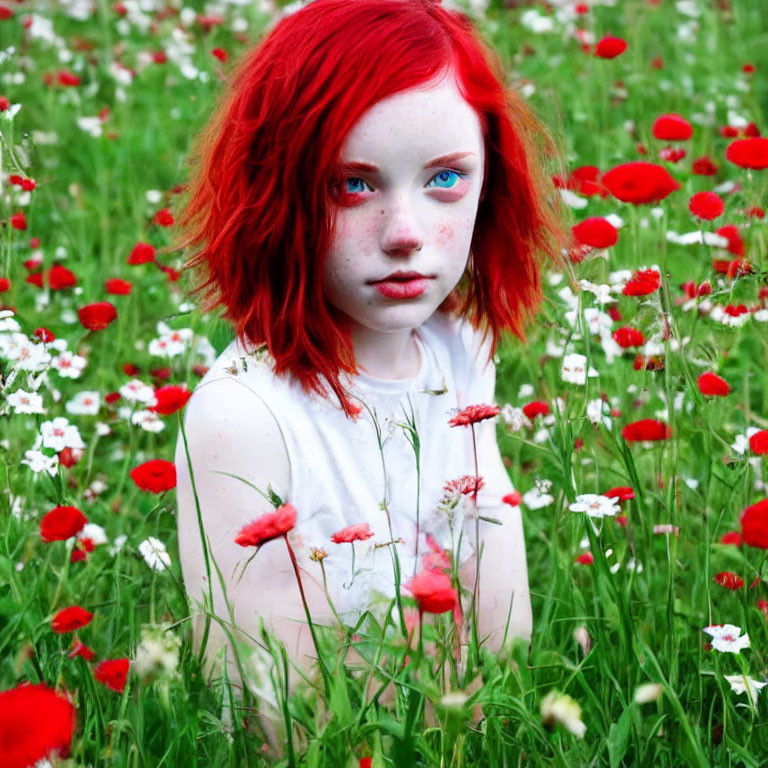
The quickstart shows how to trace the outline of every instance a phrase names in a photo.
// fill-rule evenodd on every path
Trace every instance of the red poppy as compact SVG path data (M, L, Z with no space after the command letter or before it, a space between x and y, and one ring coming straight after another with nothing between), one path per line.
M721 544L740 546L742 542L741 535L736 531L731 531L723 535L720 541Z
M75 723L75 709L69 701L44 685L22 684L12 689L0 692L0 756L3 768L28 768L58 752L63 756L68 755Z
M655 120L652 129L653 136L658 139L665 141L677 141L690 139L693 132L692 124L686 120L677 113L668 114L662 115Z
M50 269L47 276L49 286L53 290L63 290L77 285L77 278L73 272L60 264L55 264Z
M617 329L613 332L612 337L617 344L623 348L642 346L645 342L645 339L642 333L637 329L630 327L622 327Z
M170 385L155 390L154 395L157 402L155 406L148 406L148 410L155 412L162 415L169 415L183 408L191 396L191 392L184 386L176 385Z
M372 537L374 533L370 531L369 524L365 523L348 526L335 533L331 536L331 540L335 543L351 543L355 541L364 541Z
M118 693L123 693L126 685L130 662L128 658L120 658L118 659L102 661L93 671L94 678L110 689Z
M137 265L151 262L155 262L155 256L156 252L154 247L150 244L143 242L138 242L132 250L127 260L128 265Z
M707 396L725 396L730 393L731 388L727 381L716 374L711 372L705 372L699 376L697 383L701 394Z
M88 521L81 511L73 506L57 506L50 510L40 521L40 530L43 541L48 542L59 540L65 540L77 534Z
M364 757L359 759L359 768L372 768L372 757Z
M450 576L441 570L430 569L422 571L414 576L404 585L407 590L411 592L417 601L421 612L440 614L454 609L458 604L458 595L451 582Z
M693 281L687 281L680 286L680 288L688 299L694 299L704 295L711 294L712 290L711 286L708 281L703 282L700 286Z
M768 549L768 498L746 508L742 514L740 519L742 530L742 539L745 544L763 549Z
M211 53L224 64L227 60L227 52L221 48L216 48L212 49Z
M502 409L498 406L486 404L480 404L476 405L471 405L466 407L455 416L448 421L449 425L453 427L458 426L465 426L477 423L486 419L492 418L498 415Z
M705 191L694 194L689 201L689 210L695 217L706 220L713 220L722 214L725 206L721 197L713 192Z
M720 235L728 240L727 250L737 256L744 256L744 245L738 229L735 225L724 225L716 230L716 234Z
M637 161L616 166L610 170L602 177L602 181L613 196L622 201L636 205L657 202L665 198L682 186L663 167L656 164L641 161Z
M744 580L735 573L728 571L724 571L715 575L713 580L721 586L730 590L740 590L744 585Z
M502 497L502 502L508 504L513 507L519 506L522 502L522 494L516 490Z
M9 291L11 286L11 281L7 278L0 278L0 293Z
M34 331L34 335L44 343L49 343L55 340L55 335L47 329L43 327L39 327Z
M66 86L76 86L80 84L80 78L72 72L65 70L59 70L57 73L57 79L60 84Z
M749 439L750 448L753 453L761 455L768 455L768 430L760 430L752 435Z
M622 430L622 436L627 442L648 441L658 441L668 439L671 435L668 425L659 420L653 419L644 419L627 424Z
M621 501L635 499L635 494L632 487L613 487L604 493L603 495L609 498L617 498Z
M484 487L484 481L481 476L465 475L458 478L447 481L443 487L444 492L452 497L458 494L467 495L474 493Z
M61 610L52 618L52 628L55 633L62 634L74 631L89 624L92 619L94 614L86 610L79 606L75 605Z
M522 409L527 418L532 420L537 416L546 416L550 411L549 405L543 401L533 401L524 405Z
M79 641L74 640L68 654L68 658L73 659L78 656L79 656L88 661L95 659L95 654L93 650Z
M117 318L117 311L113 304L109 302L97 302L85 306L78 310L78 316L82 325L89 330L93 332L102 330Z
M154 493L159 493L170 490L176 486L176 469L173 462L159 459L153 459L142 464L131 470L130 476L139 488Z
M126 295L130 294L133 285L128 281L117 278L109 279L105 282L105 288L108 293L114 295Z
M262 514L252 522L242 528L235 538L235 542L241 546L254 546L258 547L267 542L284 535L294 528L296 523L297 511L292 504L287 503L278 507L275 511Z
M163 208L156 213L153 219L154 222L160 226L167 227L171 227L174 223L174 219L172 214L168 208Z
M768 138L753 137L739 140L732 142L726 149L725 156L728 161L740 167L757 170L762 170L768 168Z
M425 538L428 545L431 551L422 555L422 566L424 570L433 569L444 569L449 570L451 567L451 561L448 554L438 543L431 534L427 534Z
M10 216L11 227L16 230L23 231L27 229L27 223L26 218L23 212L19 212Z
M589 217L572 228L572 232L576 240L583 244L596 248L607 248L615 245L618 239L618 231L607 219L600 217Z
M576 562L583 565L592 565L594 562L594 557L591 552L585 552L576 557Z
M648 295L659 289L661 281L661 277L658 271L650 269L638 270L635 274L625 285L622 291L623 295L632 296L641 296Z
M692 172L694 175L713 176L717 174L718 168L712 160L707 156L703 156L703 157L695 159L692 164Z
M597 42L595 49L595 56L606 59L612 59L618 56L626 50L627 44L623 39L610 36L606 36Z

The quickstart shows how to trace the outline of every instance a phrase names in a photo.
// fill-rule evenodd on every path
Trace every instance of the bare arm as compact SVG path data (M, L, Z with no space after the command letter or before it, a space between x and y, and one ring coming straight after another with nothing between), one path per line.
M275 510L268 500L244 482L221 473L240 476L265 492L269 483L285 502L290 483L289 459L278 424L264 402L244 384L232 379L223 379L204 384L193 393L185 413L185 430L203 526L209 545L209 555L219 567L236 624L245 634L230 627L235 639L249 643L247 635L259 639L258 626L260 616L285 645L289 657L308 674L315 654L293 570L284 539L278 538L262 546L241 577L242 567L255 550L237 545L233 540L241 528L263 513ZM176 451L179 549L186 590L191 598L191 607L204 604L209 588L193 490L182 435L179 431ZM219 671L215 657L226 644L229 676L238 685L240 680L226 633L215 619L210 625L205 657L211 673ZM323 593L308 578L304 583L313 617L323 624L329 611ZM211 560L211 572L214 613L229 626L230 617L216 568ZM200 647L206 619L203 611L194 618L195 645Z

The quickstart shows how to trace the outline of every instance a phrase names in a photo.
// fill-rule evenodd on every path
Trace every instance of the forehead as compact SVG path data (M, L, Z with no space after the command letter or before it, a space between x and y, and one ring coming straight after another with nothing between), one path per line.
M471 106L464 100L452 76L448 75L441 82L421 86L397 93L378 102L365 112L349 133L342 148L342 159L385 163L389 161L405 162L410 160L421 163L438 155L458 150L467 150L481 156L483 141L480 120Z

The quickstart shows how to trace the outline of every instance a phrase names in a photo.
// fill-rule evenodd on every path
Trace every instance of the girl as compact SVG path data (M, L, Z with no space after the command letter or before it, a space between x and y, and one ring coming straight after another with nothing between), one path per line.
M520 336L540 297L539 258L559 259L564 240L534 140L546 135L521 98L503 88L503 68L464 15L427 0L317 0L281 20L238 64L212 120L197 142L185 206L180 218L181 244L194 252L186 267L198 269L205 312L221 307L236 336L196 388L185 412L186 449L181 433L177 444L179 550L189 596L202 601L210 592L220 623L212 627L205 651L211 661L227 646L223 625L239 640L257 637L260 618L283 641L295 665L309 670L314 652L293 568L283 541L267 541L243 573L242 562L253 553L234 542L239 530L276 506L254 490L271 488L297 511L290 537L314 623L336 623L323 587L322 564L336 615L351 626L364 610L381 611L394 594L393 547L404 582L422 568L423 556L445 549L455 557L462 585L471 590L476 573L475 524L466 483L481 475L477 507L502 525L480 521L479 635L493 651L513 637L530 637L532 621L520 509L501 502L513 489L500 457L492 419L464 427L448 423L466 405L493 403L495 378L494 353L502 331ZM207 572L200 523L226 589L226 600L215 570Z

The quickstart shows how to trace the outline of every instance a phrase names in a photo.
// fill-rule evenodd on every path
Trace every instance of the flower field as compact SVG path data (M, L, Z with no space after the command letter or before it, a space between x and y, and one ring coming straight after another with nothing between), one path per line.
M174 237L189 151L240 54L294 6L244 0L183 4L183 0L0 0L0 460L0 768L108 766L490 766L764 766L768 760L768 31L768 5L762 0L492 0L466 7L506 67L509 87L522 93L549 129L556 148L546 168L572 244L561 263L543 271L544 301L524 344L510 337L496 350L496 403L475 404L451 419L459 429L493 417L503 459L516 490L503 501L523 511L534 635L492 655L472 638L456 658L457 625L473 618L466 601L463 617L449 558L436 547L420 577L404 584L409 636L393 638L341 626L314 637L324 659L313 689L286 695L284 652L264 637L274 664L266 685L286 725L284 753L270 754L257 713L265 691L241 690L225 677L209 685L192 638L192 615L177 560L174 447L188 395L233 337L227 323L196 308ZM248 548L282 536L288 544L297 510L275 497L275 514L245 524L237 542ZM376 534L363 521L317 547L347 546ZM474 476L454 486L455 495L478 494Z

